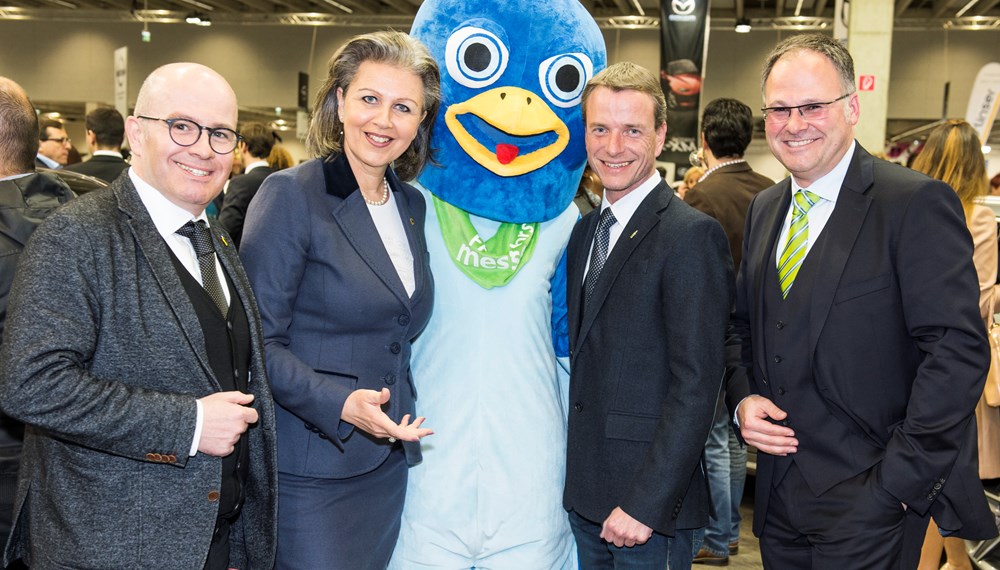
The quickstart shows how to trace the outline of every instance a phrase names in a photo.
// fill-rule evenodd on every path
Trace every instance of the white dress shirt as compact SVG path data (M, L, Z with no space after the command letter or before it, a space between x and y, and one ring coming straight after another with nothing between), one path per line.
M612 251L625 228L643 200L654 190L661 180L659 173L655 171L648 179L613 204L608 201L606 188L600 210L601 214L607 208L611 208L616 220L609 230L609 239L608 256L610 257ZM583 277L585 282L590 263L590 259L593 249L593 241L591 247L591 252L588 256Z
M208 219L203 210L199 215L195 216L167 199L164 195L140 178L133 167L127 172L142 202L153 221L158 232L184 267L203 286L200 268L194 248L189 239L176 233L188 221L204 220L208 224ZM197 410L196 426L189 455L196 455L204 421L202 403L196 400ZM216 255L215 264L220 284L226 284L226 275ZM222 286L227 303L231 302L229 286Z

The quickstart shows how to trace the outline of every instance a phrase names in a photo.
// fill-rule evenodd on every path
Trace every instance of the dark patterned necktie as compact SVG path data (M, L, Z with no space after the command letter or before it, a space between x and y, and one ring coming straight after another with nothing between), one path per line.
M609 251L610 229L617 221L610 207L607 207L601 212L594 240L589 267L585 281L585 304L589 302L595 288L599 276L605 264Z
M202 219L195 222L188 222L175 232L189 239L196 253L202 278L202 285L217 306L224 317L228 316L228 304L217 274L215 260L215 253L212 244L212 234L207 224Z

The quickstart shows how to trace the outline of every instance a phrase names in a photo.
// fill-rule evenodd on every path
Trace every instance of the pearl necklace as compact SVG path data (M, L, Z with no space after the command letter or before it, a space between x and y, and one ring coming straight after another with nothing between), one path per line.
M389 198L389 186L386 178L383 178L383 190L381 198L378 200L374 201L364 198L364 200L368 205L373 206L381 206L387 203Z
M704 181L708 176L717 170L727 166L746 162L746 159L738 159L721 163L707 170L699 179L697 183Z

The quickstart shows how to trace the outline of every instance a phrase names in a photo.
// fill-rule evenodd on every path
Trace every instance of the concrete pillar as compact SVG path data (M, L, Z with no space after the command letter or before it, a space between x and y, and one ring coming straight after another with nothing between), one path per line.
M883 151L885 143L891 56L894 4L892 0L856 0L849 4L848 47L854 59L860 108L860 119L856 129L856 137L860 144L872 153Z

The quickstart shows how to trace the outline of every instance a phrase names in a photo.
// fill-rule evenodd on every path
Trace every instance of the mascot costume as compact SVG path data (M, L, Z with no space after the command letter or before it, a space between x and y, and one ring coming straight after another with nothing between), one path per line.
M586 160L580 99L585 83L606 65L606 49L598 26L578 0L522 1L424 0L410 33L423 42L441 65L442 103L431 141L437 160L417 178L427 204L426 235L436 284L433 317L414 346L412 362L420 413L436 433L423 441L423 463L411 469L400 535L390 569L471 568L490 570L576 569L576 548L562 502L565 469L567 376L566 358L565 248L579 213L573 201Z

